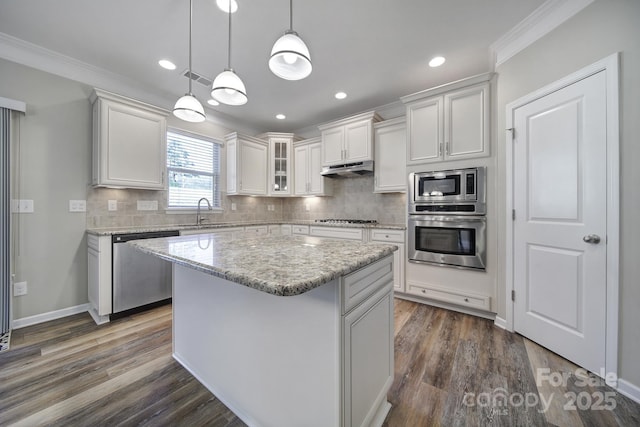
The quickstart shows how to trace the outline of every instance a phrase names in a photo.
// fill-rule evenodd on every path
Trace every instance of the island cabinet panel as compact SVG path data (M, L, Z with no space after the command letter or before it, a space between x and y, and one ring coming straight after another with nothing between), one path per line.
M386 394L392 384L394 375L393 296L389 287L385 287L345 316L343 321L344 341L344 398L345 405L343 413L343 426L361 426L380 425L390 407L386 399Z
M381 426L390 408L386 396L393 379L393 288L392 255L388 256L355 271L296 296L277 296L214 276L180 264L174 265L173 318L174 357L249 426L321 427Z

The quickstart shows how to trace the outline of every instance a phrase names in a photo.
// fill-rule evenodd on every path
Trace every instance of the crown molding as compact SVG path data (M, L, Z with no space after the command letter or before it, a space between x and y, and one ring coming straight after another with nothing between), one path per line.
M145 86L144 83L81 61L12 36L5 33L0 32L0 58L78 82L94 88L98 88L137 100L169 111L173 109L176 98L173 94ZM258 133L257 130L223 113L207 109L207 121L229 129L239 130L249 133Z
M491 45L490 50L495 67L499 66L518 53L559 26L592 3L595 0L548 0L527 17Z

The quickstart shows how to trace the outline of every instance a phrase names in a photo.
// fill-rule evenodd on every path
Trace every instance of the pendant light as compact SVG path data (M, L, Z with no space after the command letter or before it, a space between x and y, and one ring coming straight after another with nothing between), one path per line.
M189 92L177 100L172 113L177 117L185 121L192 122L203 122L206 118L203 107L201 104L192 93L192 81L191 77L192 61L192 34L193 0L190 0L189 38Z
M231 67L231 25L232 3L230 0L228 13L229 19L228 58L228 67L215 78L213 84L211 94L213 98L221 103L234 106L243 105L248 101L245 85L240 78Z
M271 52L271 57L269 61L269 67L274 74L281 78L288 80L298 80L303 79L311 74L312 67L309 50L304 42L293 29L292 4L292 0L290 0L290 28L275 43Z

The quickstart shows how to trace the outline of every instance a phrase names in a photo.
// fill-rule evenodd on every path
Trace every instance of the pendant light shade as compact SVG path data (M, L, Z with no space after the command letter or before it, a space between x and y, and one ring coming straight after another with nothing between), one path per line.
M206 118L203 107L199 101L192 94L188 93L177 100L172 113L177 117L185 121L192 122L202 122Z
M203 107L201 104L192 93L192 81L191 77L192 59L192 28L193 6L193 0L190 0L189 36L189 92L177 100L173 110L173 114L180 119L190 122L203 122L206 118Z
M246 89L244 84L238 75L232 69L226 69L214 79L211 95L215 100L228 105L236 106L245 104L248 100L246 93Z
M269 63L269 67L272 72L279 77L288 80L298 80L303 79L311 74L312 68L310 53L305 43L293 29L293 23L292 0L290 0L290 27L283 36L276 41L272 49Z
M269 67L274 74L281 78L288 80L299 80L311 75L312 67L309 50L306 45L296 32L289 30L281 37L276 41L272 49Z
M215 78L212 87L211 96L217 101L221 103L233 106L243 105L248 101L247 92L244 84L240 78L231 67L231 28L232 2L229 0L229 11L228 15L229 23L228 54L228 67Z

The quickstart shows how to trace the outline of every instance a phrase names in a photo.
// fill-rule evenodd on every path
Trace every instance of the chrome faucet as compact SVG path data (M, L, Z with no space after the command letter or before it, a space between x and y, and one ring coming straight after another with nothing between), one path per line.
M196 221L197 225L202 225L201 224L205 219L206 218L202 218L201 211L201 202L204 200L207 204L208 210L212 210L212 206L207 198L203 197L198 201Z

